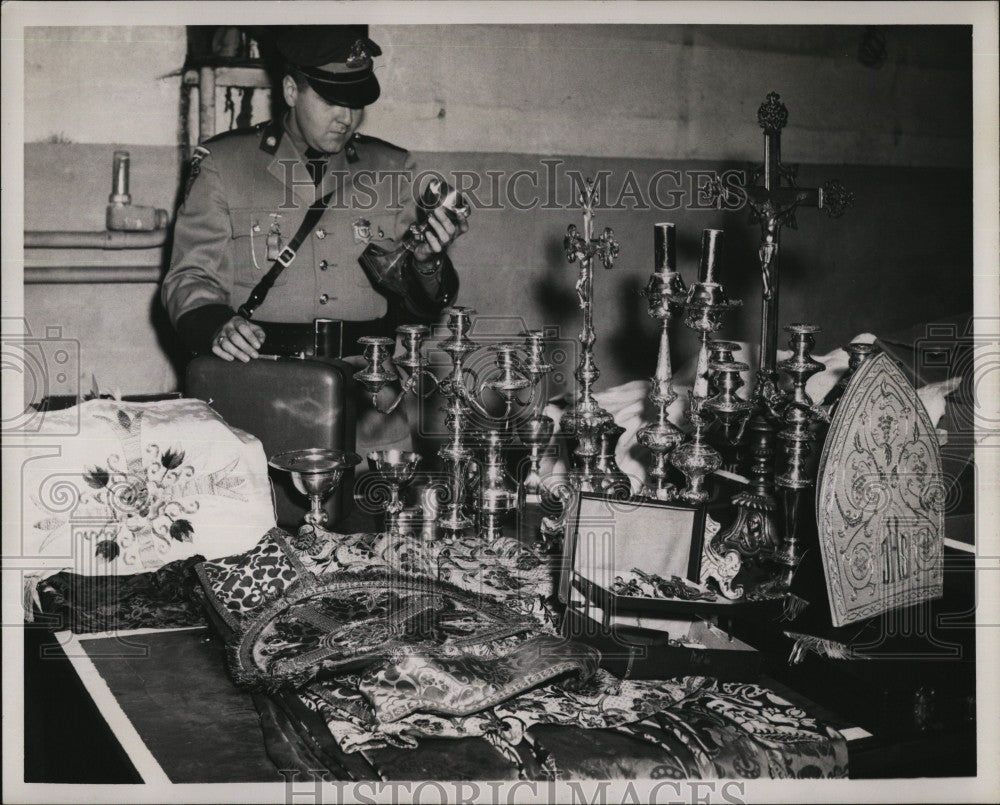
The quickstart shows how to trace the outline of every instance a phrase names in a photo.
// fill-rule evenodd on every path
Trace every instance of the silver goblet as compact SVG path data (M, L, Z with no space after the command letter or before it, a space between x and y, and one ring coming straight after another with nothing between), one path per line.
M538 497L541 491L542 480L541 473L541 463L543 452L551 440L554 432L555 423L552 418L544 415L536 415L517 426L517 434L523 444L530 449L529 467L526 475L522 482L524 494Z
M388 534L396 536L401 535L400 516L405 507L400 497L400 488L412 480L421 458L418 453L393 449L391 450L379 450L368 453L367 458L370 466L389 485L390 498L386 506L385 528Z
M329 448L309 448L279 453L269 459L269 466L279 470L289 472L297 490L309 497L311 509L304 517L306 523L315 527L324 527L329 519L323 507L324 502L340 484L344 472L359 463L361 459L357 454Z

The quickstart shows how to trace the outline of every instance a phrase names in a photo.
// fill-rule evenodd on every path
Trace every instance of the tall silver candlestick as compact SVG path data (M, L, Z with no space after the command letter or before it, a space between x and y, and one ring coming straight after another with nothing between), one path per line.
M687 477L687 485L680 495L683 500L696 504L704 502L709 497L703 486L705 476L717 470L722 462L720 453L704 439L712 409L705 405L709 392L709 336L721 327L722 315L742 305L741 300L729 300L721 283L723 230L707 229L703 232L698 280L685 295L674 296L674 301L683 303L685 313L684 324L699 334L700 344L696 377L689 401L689 418L694 428L692 439L674 450L670 462Z
M710 352L709 343L711 334L720 329L724 314L741 306L743 301L728 299L721 283L722 255L724 231L715 229L704 229L702 239L698 280L685 295L674 299L683 304L685 311L684 324L699 335L700 345L695 379L693 389L693 397L699 404L709 396L709 370Z
M649 315L661 323L657 363L648 397L656 408L656 420L640 429L636 435L637 441L651 452L653 459L649 472L653 485L643 490L646 496L661 500L670 500L675 494L675 487L667 481L667 456L683 439L683 432L668 419L668 409L678 396L672 387L672 371L670 351L669 325L672 319L683 312L683 305L676 300L686 295L687 289L681 276L676 269L676 231L673 223L659 223L654 226L654 270L643 293L647 297Z

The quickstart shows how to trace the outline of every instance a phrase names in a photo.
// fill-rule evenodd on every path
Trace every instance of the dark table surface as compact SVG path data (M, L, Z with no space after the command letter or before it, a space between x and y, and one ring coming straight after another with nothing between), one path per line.
M787 659L792 643L782 631L822 632L822 612L815 607L807 620L790 625L748 618L728 624L737 635L763 652L764 684L837 728L860 727L872 736L848 742L851 777L936 776L974 775L976 762L974 629L974 571L966 555L946 552L945 599L917 615L933 622L936 632L898 635L900 618L890 614L865 627L873 634L891 635L887 657L877 662L828 660L811 654L801 665L789 666ZM207 628L128 636L126 649L117 638L78 636L79 644L169 779L174 782L284 782L265 751L259 715L250 694L236 688L226 674L222 642ZM47 628L25 626L26 782L139 782L140 776ZM446 740L443 747L429 747L422 760L409 751L395 750L381 759L383 766L399 765L411 779L438 777L451 745ZM365 513L355 512L337 527L344 532L374 530L376 525ZM525 539L536 533L539 514L536 508L512 527ZM901 645L926 652L917 658L899 655ZM914 716L929 694L931 706ZM935 657L927 648L938 646ZM944 652L941 645L958 647Z

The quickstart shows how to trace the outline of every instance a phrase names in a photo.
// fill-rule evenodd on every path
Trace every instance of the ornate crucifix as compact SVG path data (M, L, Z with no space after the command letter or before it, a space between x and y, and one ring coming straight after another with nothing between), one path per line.
M854 202L854 196L837 180L828 181L822 188L797 187L796 182L798 165L784 165L781 161L781 131L788 122L788 111L777 92L771 92L758 110L758 123L764 131L765 153L763 165L756 168L751 175L746 191L751 223L760 223L761 240L758 254L762 279L762 315L758 382L755 397L771 390L759 387L772 384L777 380L776 355L778 332L780 235L782 227L797 229L796 211L800 207L813 207L825 210L830 218L840 217Z
M564 241L564 248L568 261L580 265L579 278L575 286L583 316L583 326L580 333L581 355L575 376L579 386L574 406L565 412L560 422L562 430L578 439L574 457L574 483L581 488L590 488L596 477L595 461L599 451L599 441L602 430L614 422L612 416L599 405L592 392L593 385L600 374L594 360L594 347L596 336L593 324L593 270L595 258L599 258L605 270L612 268L619 253L619 245L611 228L605 228L599 239L593 237L593 211L599 199L594 181L587 179L578 199L584 214L583 234L573 225L569 226Z
M758 124L764 131L764 165L755 167L745 189L751 222L760 224L761 238L758 254L762 281L762 308L759 364L752 398L753 412L749 427L751 464L749 488L732 498L738 509L735 521L715 538L718 542L745 555L767 555L773 553L780 542L774 518L774 439L781 422L781 413L786 400L777 383L776 355L778 334L780 233L784 225L797 230L796 212L799 207L813 207L825 210L830 218L840 217L854 202L854 194L846 190L839 181L830 180L821 189L796 186L797 165L784 165L781 160L781 131L788 122L788 111L777 92L771 92L758 110ZM720 200L730 194L720 184L716 184L716 195Z

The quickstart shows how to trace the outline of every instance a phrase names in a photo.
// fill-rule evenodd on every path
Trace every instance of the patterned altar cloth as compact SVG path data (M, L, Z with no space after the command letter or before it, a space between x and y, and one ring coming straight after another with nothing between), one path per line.
M230 669L237 682L255 689L270 753L281 767L315 768L318 760L339 778L419 778L421 753L442 752L439 739L456 739L438 776L487 779L844 777L848 771L846 745L839 733L762 686L691 677L659 681L617 679L599 667L597 651L559 636L553 567L546 556L512 538L486 544L475 536L439 542L380 534L333 534L305 528L294 537L274 528L250 552L197 566L212 618L229 642Z

